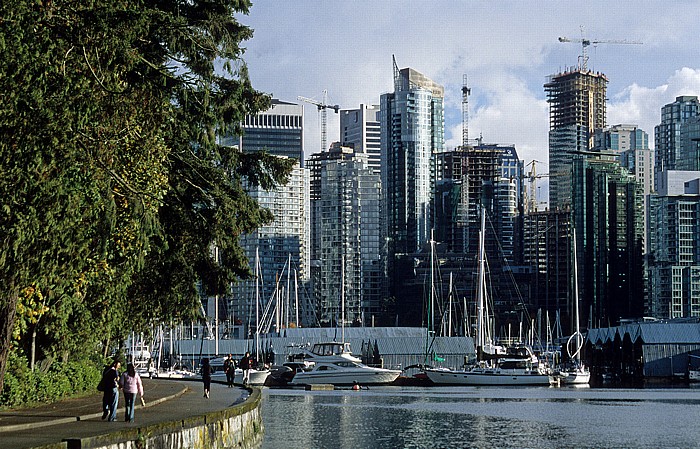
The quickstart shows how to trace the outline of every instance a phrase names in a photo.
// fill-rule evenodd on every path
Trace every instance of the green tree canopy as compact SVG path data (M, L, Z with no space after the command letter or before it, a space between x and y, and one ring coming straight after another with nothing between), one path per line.
M250 276L247 259L239 244L239 237L273 218L244 192L242 180L269 187L286 182L292 163L264 153L245 155L217 144L217 135L239 132L242 117L269 108L270 98L252 87L243 60L241 43L253 34L235 18L250 11L250 2L233 0L133 1L5 0L0 6L0 293L0 389L4 376L8 352L14 347L27 350L36 341L43 356L62 357L93 352L100 342L123 338L124 330L153 322L191 317L199 306L198 281L211 293L220 293L236 278ZM213 259L214 246L221 257Z

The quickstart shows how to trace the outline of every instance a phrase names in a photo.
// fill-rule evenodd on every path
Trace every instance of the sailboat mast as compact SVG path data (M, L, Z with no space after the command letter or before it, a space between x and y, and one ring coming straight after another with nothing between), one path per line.
M478 277L477 282L478 286L477 291L477 327L476 332L477 352L480 347L483 351L485 341L484 340L484 290L485 286L484 263L484 254L485 246L484 242L485 238L485 211L482 206L481 215L481 225L479 237L478 262Z
M341 340L344 346L345 342L345 335L344 331L345 325L345 253L341 257L341 265L342 263L341 272Z
M255 298L256 324L255 336L256 354L256 358L260 357L259 356L259 312L259 292L260 272L259 249L260 248L256 247L255 268L255 275L256 279L255 288L256 293Z
M574 262L573 266L574 274L573 278L574 288L574 321L576 337L578 344L580 332L579 323L579 309L578 286L577 262L576 239L576 233L574 228L573 231L573 248ZM576 360L580 363L580 347L576 352Z

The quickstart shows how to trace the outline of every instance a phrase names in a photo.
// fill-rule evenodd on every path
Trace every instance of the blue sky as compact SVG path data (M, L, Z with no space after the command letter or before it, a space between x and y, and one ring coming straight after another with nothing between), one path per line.
M608 76L608 124L636 124L650 135L650 142L653 147L653 130L660 120L660 108L680 95L700 95L700 37L698 25L700 1L456 1L373 0L369 1L298 1L254 0L250 13L238 19L255 30L253 39L244 43L246 60L254 87L281 99L296 102L299 95L321 100L323 89L327 90L329 103L350 109L363 104L378 104L380 95L392 90L392 54L401 68L412 67L445 86L446 147L451 148L461 143L461 84L465 73L471 86L469 130L471 138L481 134L487 143L515 144L521 160L539 160L538 172L547 171L548 110L543 85L548 77L576 64L581 51L580 43L560 43L558 37L581 39L581 26L589 40L615 40L642 41L642 46L606 43L588 47L589 67ZM320 151L319 117L314 105L305 104L306 154ZM338 115L328 112L328 142L339 140Z

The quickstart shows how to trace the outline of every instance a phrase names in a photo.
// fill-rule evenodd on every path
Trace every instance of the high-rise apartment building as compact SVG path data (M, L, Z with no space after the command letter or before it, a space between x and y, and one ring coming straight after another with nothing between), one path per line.
M650 244L651 263L649 270L650 285L649 314L658 318L700 317L700 171L683 171L667 170L661 173L658 193L651 197L651 206L650 233L653 237Z
M681 126L681 141L680 160L677 161L677 169L685 171L696 171L700 170L700 115L687 119Z
M259 186L245 186L251 197L275 216L274 221L259 228L255 232L241 236L241 242L252 268L258 252L260 269L259 292L257 299L255 280L245 281L233 285L229 309L238 323L243 326L242 336L250 335L257 324L255 318L255 304L258 299L258 311L268 309L275 312L275 317L267 316L264 331L279 331L288 326L308 326L316 323L308 292L310 255L309 248L309 201L308 197L309 179L308 171L301 166L303 162L303 106L274 99L270 110L251 116L247 116L242 124L243 134L239 137L223 139L222 143L237 146L242 152L253 152L267 150L271 155L298 159L287 184L268 191Z
M368 165L368 154L334 143L328 151L313 155L308 161L308 167L311 174L312 246L312 276L317 318L321 325L339 325L342 319L341 310L345 310L345 325L371 325L381 312L381 301L386 295L385 269L383 247L380 237L380 202L381 192L379 175Z
M552 320L559 314L564 336L569 334L573 328L573 282L571 215L570 210L549 210L533 211L524 215L523 248L523 266L530 267L531 279L530 297L532 309L546 311Z
M340 110L340 141L341 145L354 148L356 153L363 153L367 155L368 164L378 175L380 172L380 138L379 105L367 105L361 104L358 109Z
M654 151L649 148L648 134L634 125L619 124L605 129L596 129L594 136L594 151L619 153L620 165L628 170L643 188L645 225L643 253L647 254L647 235L649 212L648 197L654 190Z
M247 115L242 123L243 133L239 136L227 137L222 139L222 145L235 146L247 152L266 150L273 155L298 159L302 168L304 164L303 118L303 105L273 99L270 109L255 115Z
M381 179L385 220L383 237L387 243L391 294L398 298L400 285L407 275L413 275L412 255L428 244L433 226L434 162L435 155L444 149L444 88L420 73L410 68L399 69L394 61L394 92L383 94L380 99L381 167ZM421 310L422 298L417 298L413 307Z
M594 130L606 127L606 92L608 80L604 74L590 71L576 67L550 77L544 86L550 108L549 154L550 208L563 208L571 203L572 187L571 183L572 153L589 150L593 145Z
M681 134L681 126L689 119L700 115L700 102L697 96L678 96L673 103L670 103L662 107L661 114L661 123L655 127L655 189L659 190L659 184L663 171L670 170L682 170L678 165L679 162L683 166L681 154L681 147L682 143Z
M583 152L574 156L573 173L573 224L576 231L579 289L581 293L581 321L595 327L614 325L622 319L641 318L644 314L644 301L646 280L642 250L643 236L643 193L641 187L632 174L620 166L618 157L615 153Z

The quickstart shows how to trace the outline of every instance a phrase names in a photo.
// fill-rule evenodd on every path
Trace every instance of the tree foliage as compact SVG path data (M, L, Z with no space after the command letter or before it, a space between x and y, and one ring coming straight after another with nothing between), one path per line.
M270 97L253 89L243 60L241 43L253 34L235 18L248 12L251 3L242 0L132 1L5 0L0 6L0 283L0 389L9 351L38 345L38 354L65 359L71 354L79 356L109 342L122 340L125 330L159 321L193 317L199 306L198 281L211 293L221 293L234 279L251 275L237 238L273 218L243 191L242 180L269 187L286 181L292 164L264 154L245 155L217 144L217 135L239 132L242 117L269 108ZM216 246L219 259L212 257Z

